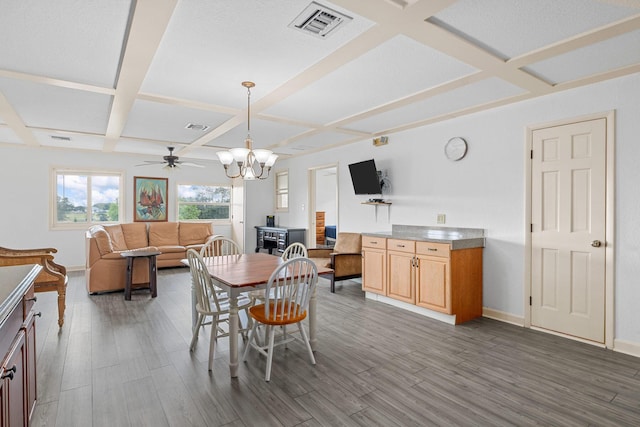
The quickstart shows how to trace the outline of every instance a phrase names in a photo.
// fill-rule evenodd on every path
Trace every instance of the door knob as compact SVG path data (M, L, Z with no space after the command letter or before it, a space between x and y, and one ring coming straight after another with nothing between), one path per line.
M595 240L591 242L591 246L596 247L601 247L602 243L600 240Z

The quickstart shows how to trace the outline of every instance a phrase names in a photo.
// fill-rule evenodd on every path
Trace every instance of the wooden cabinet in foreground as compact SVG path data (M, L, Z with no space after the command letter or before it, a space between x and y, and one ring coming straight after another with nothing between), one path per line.
M363 240L363 290L381 295L391 300L379 299L384 302L390 303L397 301L426 309L424 314L429 315L427 310L449 315L452 323L458 324L482 316L482 247L467 248L452 250L450 243L445 243L374 237L364 235Z

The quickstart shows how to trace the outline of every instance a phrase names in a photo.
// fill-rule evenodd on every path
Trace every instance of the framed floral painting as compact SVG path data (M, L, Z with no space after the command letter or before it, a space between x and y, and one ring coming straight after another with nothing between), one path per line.
M134 177L134 221L140 222L167 221L168 178Z

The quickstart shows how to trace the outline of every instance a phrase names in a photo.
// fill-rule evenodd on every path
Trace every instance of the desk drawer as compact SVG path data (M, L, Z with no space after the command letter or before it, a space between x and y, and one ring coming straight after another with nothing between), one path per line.
M362 246L365 247L382 249L386 249L387 238L386 240L386 238L367 236L362 236Z
M387 244L387 249L391 251L403 252L410 253L415 253L415 246L416 242L411 240L388 239Z
M450 245L447 243L421 242L416 242L416 252L417 254L433 256L444 257L450 257Z

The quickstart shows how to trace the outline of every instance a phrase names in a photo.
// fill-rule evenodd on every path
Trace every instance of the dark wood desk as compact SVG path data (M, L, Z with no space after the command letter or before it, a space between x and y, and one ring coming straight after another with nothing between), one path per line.
M125 288L125 300L131 300L131 294L133 269L134 258L147 258L149 263L149 286L152 298L157 297L157 279L156 256L162 253L158 251L141 251L132 251L122 252L121 256L127 258L127 273Z
M284 262L281 257L262 253L246 254L212 257L204 259L209 273L216 285L225 290L230 298L229 332L230 348L229 355L230 359L229 364L231 377L237 377L238 361L238 308L237 299L240 294L255 289L261 289L265 287L271 274L278 266ZM311 345L314 349L317 341L316 332L316 296L314 291L309 303L309 333ZM318 275L330 274L334 271L325 267L318 267ZM192 309L195 313L195 296ZM188 265L187 259L182 262Z

